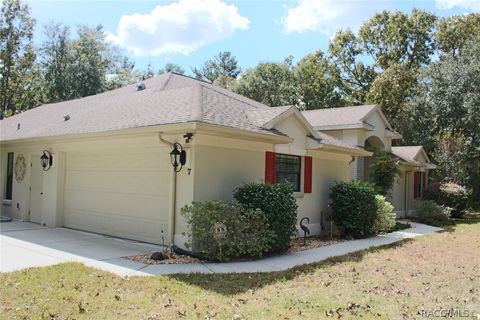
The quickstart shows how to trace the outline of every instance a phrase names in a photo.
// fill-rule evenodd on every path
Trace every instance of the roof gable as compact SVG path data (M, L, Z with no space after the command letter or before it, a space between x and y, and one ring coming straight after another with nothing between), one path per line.
M378 105L362 105L360 106L354 106L334 108L330 108L304 111L302 113L312 126L317 130L327 130L350 129L365 129L370 130L374 128L366 120L373 114L378 112L379 115L385 124L386 128L393 131L391 126Z
M278 114L262 126L269 129L276 127L274 126L279 123L292 116L298 119L301 124L305 127L306 131L315 137L318 137L318 133L310 124L296 107L277 107L272 109L281 108L287 108L282 112Z
M426 164L430 162L429 158L422 146L400 146L398 147L392 147L391 151L394 155L403 160L407 162L414 162L419 161L419 154L420 155L422 155L425 159Z

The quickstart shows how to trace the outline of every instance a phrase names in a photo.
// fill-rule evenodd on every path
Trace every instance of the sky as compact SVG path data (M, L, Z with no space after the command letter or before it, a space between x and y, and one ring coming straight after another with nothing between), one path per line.
M423 9L442 17L457 14L480 12L480 0L425 0L409 1L387 0L299 0L296 1L254 0L231 1L227 0L186 0L164 1L142 0L101 1L85 0L27 0L32 16L37 22L35 37L36 44L40 45L43 40L42 26L51 22L60 22L69 26L73 32L77 25L103 25L108 41L120 48L122 53L132 59L138 69L143 69L150 63L155 72L169 62L180 65L190 74L190 67L199 67L208 59L223 51L230 51L237 59L242 68L250 68L261 62L280 62L289 55L294 56L294 62L306 55L317 50L327 51L329 40L337 29L344 28L356 29L376 12L384 10L399 10L409 13L414 8Z

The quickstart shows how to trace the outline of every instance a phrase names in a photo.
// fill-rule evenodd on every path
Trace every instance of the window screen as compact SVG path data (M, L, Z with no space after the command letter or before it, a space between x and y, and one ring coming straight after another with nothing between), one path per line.
M275 181L278 183L283 183L287 182L291 184L295 192L300 192L301 172L301 157L299 156L276 154L275 161Z

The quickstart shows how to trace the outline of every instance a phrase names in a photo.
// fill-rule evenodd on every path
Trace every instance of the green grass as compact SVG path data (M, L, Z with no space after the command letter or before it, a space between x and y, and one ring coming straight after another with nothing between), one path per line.
M438 233L403 242L399 244L364 251L283 272L269 273L222 275L184 275L123 278L76 263L69 263L43 268L36 268L0 275L0 319L9 319L226 319L339 319L355 319L361 316L366 319L419 319L418 311L423 309L448 308L473 310L480 314L480 220L465 220L446 232Z

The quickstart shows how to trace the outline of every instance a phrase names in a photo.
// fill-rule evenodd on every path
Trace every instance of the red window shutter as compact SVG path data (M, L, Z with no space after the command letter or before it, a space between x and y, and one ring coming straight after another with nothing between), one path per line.
M422 174L422 191L424 192L426 188L426 174L424 171ZM421 196L423 195L418 195Z
M304 159L304 193L311 193L312 191L312 157L308 156L305 156Z
M413 196L415 200L418 196L418 172L414 172L414 176L413 189Z
M275 184L275 153L273 152L268 151L266 152L265 169L265 183L270 184Z

